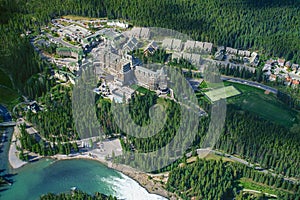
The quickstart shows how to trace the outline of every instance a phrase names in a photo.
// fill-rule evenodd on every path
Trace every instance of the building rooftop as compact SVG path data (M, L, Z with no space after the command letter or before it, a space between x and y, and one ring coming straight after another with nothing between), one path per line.
M136 70L141 72L148 73L150 75L155 76L159 75L160 71L161 70L154 71L141 66L136 66Z
M109 39L113 40L119 36L121 35L112 29L103 29L95 33L98 33Z
M238 49L235 49L230 47L226 47L226 52L232 54L238 54Z
M171 50L172 48L172 46L173 40L169 38L165 38L162 43L162 46L167 49Z
M138 41L136 38L133 37L129 39L127 43L123 46L123 49L127 49L126 48L131 51L132 51L137 48L139 42Z
M133 27L130 31L127 32L127 36L130 37L134 37L139 38L141 32L141 28L137 27Z
M211 52L213 45L212 43L204 42L204 49L207 51Z
M191 60L191 54L189 53L183 53L182 55L182 59L183 58L189 61Z
M142 38L148 39L150 36L150 32L149 28L141 28L141 31L139 37Z
M147 47L149 47L147 48L151 47L155 49L158 49L159 48L158 44L154 41L150 42L152 43L149 43Z
M185 51L194 49L196 44L196 42L191 40L187 40L187 41L184 45L184 49Z
M172 59L178 59L182 58L182 53L177 52L173 52L172 55Z
M191 62L195 64L199 64L201 59L201 55L199 54L191 54Z
M289 73L289 75L292 79L300 81L300 75L295 74L291 73Z
M172 50L181 51L182 47L182 41L178 39L173 39L172 46Z

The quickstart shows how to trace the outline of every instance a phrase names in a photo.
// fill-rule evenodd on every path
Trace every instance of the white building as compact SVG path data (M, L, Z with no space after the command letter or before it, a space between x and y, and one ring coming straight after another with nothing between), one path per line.
M109 26L118 27L125 29L126 29L130 26L126 23L125 23L117 21L116 22L114 21L110 21L112 22L107 22L108 27Z

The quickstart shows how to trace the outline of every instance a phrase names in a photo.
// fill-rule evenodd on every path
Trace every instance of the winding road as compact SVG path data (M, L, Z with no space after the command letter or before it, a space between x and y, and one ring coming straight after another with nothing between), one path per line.
M275 94L279 93L278 92L278 90L272 87L268 86L265 85L260 83L248 80L246 80L239 78L227 76L221 76L221 80L226 81L242 84L247 85L258 88L265 90L267 90Z
M256 170L262 173L269 174L275 177L277 176L282 177L284 181L289 181L293 183L299 183L300 181L294 178L290 177L283 177L283 175L281 175L271 172L272 171L268 169L264 169L260 167L257 167L257 165L255 165L245 160L232 155L215 150L207 149L196 149L197 153L199 156L204 155L204 157L210 153L213 153L217 155L226 157L236 162L238 162L242 164L246 165L250 167L252 167ZM188 156L186 157L190 157L192 155L191 152L185 155Z
M67 47L72 48L78 49L78 47L73 45L69 43L64 41L61 37L53 37L51 34L47 33L46 34L46 35L49 39L61 44Z

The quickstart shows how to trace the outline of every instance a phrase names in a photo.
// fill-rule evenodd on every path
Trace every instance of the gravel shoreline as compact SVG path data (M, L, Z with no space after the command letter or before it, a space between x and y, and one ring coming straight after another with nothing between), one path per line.
M14 132L13 132L9 149L8 156L9 163L12 168L15 169L19 168L23 166L29 162L27 162L23 161L19 159L18 154L19 156L19 152L16 147L17 140L16 139L16 134L19 134L19 128L15 126L14 128Z
M141 187L145 188L148 192L149 193L158 195L166 198L171 200L180 199L177 195L168 191L164 188L164 185L159 182L148 178L152 175L144 172L139 171L131 167L126 165L118 164L113 163L110 161L105 160L105 158L101 158L97 157L97 158L89 156L90 155L79 155L71 157L64 155L56 155L49 157L56 160L62 160L81 159L85 159L97 161L105 165L110 168L120 172L131 178L137 182Z
M62 160L81 159L85 159L97 161L106 166L122 173L126 175L136 181L142 187L146 189L149 193L159 195L168 199L172 200L179 199L179 197L173 193L170 192L165 189L163 184L158 181L149 178L152 174L145 173L137 170L128 166L119 164L115 164L110 161L108 161L103 157L99 157L91 156L93 152L85 152L85 154L79 154L74 156L60 155L56 155L49 157L55 160ZM27 164L29 162L21 161L17 155L19 153L16 147L16 135L14 135L18 133L18 129L19 128L15 127L10 146L9 153L9 163L13 169L17 169ZM44 158L48 157L41 157L41 156L37 159Z

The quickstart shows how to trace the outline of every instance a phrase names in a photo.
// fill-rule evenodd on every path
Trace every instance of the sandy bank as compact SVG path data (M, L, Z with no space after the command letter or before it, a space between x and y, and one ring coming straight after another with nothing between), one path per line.
M163 184L158 181L152 180L154 179L149 179L149 175L152 175L144 172L139 171L127 165L115 164L110 161L105 160L105 158L94 156L90 156L93 155L91 152L87 152L84 154L77 155L72 157L65 155L55 155L51 157L51 158L59 160L82 159L87 159L94 160L106 165L107 166L120 172L135 180L136 181L150 193L152 194L156 194L167 198L171 200L180 199L178 196L170 192L165 189Z
M150 193L159 195L165 197L169 199L180 199L174 194L169 192L164 188L164 184L159 181L153 179L149 179L149 176L152 176L152 174L148 174L137 170L128 166L119 164L115 164L110 161L108 161L104 158L109 154L114 150L116 154L119 154L118 149L114 143L116 141L109 141L108 147L105 146L106 142L104 145L105 150L101 151L98 149L93 150L82 153L79 153L71 155L62 155L58 154L50 157L50 158L58 160L82 159L87 159L94 160L99 162L128 176L136 181ZM9 162L12 168L16 169L21 167L28 163L21 160L18 158L19 153L17 149L16 150L16 145L20 145L18 140L15 140L20 133L20 129L16 126L13 134L9 151ZM40 156L36 156L34 159L43 158ZM109 150L109 146L115 147L110 149ZM109 144L112 143L113 145Z
M27 164L27 162L20 160L18 156L19 154L19 152L16 147L16 143L18 142L16 139L16 134L18 134L20 129L15 126L11 141L11 142L8 155L9 164L10 164L12 168L16 169L21 167L26 164Z

